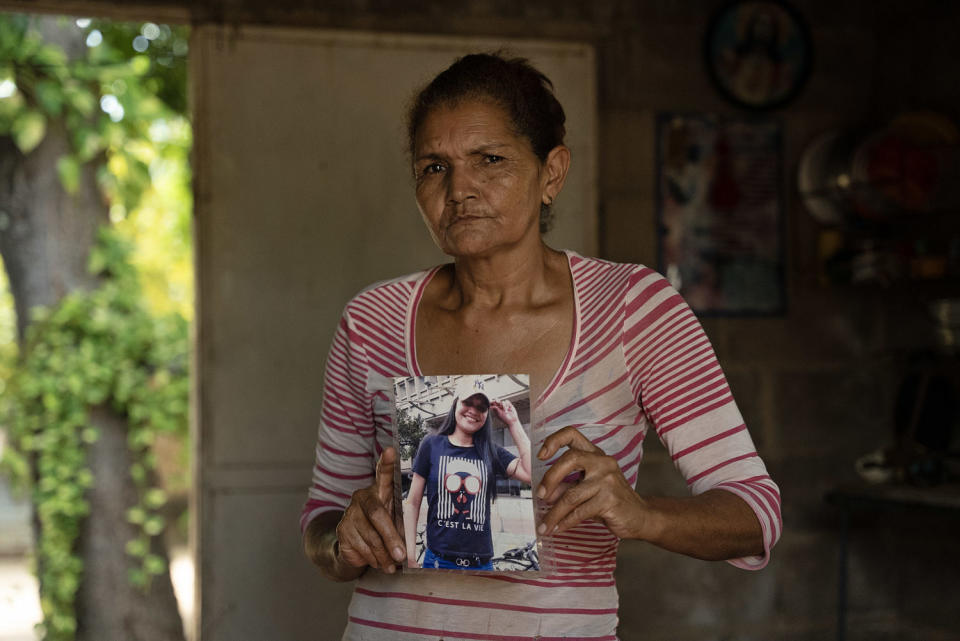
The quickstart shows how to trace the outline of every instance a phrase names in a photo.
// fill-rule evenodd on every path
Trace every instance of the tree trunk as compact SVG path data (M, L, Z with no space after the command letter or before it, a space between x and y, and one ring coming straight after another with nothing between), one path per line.
M126 543L138 535L138 528L126 521L125 510L136 502L136 490L129 477L130 465L134 462L127 444L126 422L104 406L91 409L91 422L99 430L100 438L88 448L88 461L95 474L96 482L88 494L91 511L90 517L83 524L80 539L80 553L85 562L84 576L76 601L78 620L77 641L102 641L108 639L147 641L183 641L184 635L169 572L154 577L147 594L131 585L127 577L130 564L124 551ZM165 557L160 540L154 537L154 553Z
M46 136L37 148L24 156L10 137L0 137L0 248L9 279L16 310L18 337L22 345L25 331L31 320L30 310L38 306L50 306L74 289L89 289L96 284L87 269L87 260L99 226L107 221L107 209L96 182L93 167L85 167L76 194L67 194L61 185L56 167L58 159L70 150L64 123L54 121L48 124Z
M108 222L107 204L98 187L93 164L84 166L77 191L69 195L60 183L56 161L70 149L66 126L60 121L49 122L45 138L35 150L23 155L10 138L0 136L0 248L15 304L19 342L22 346L31 319L30 310L39 305L51 306L72 290L93 288L97 283L87 270L88 257L100 225ZM126 511L136 503L134 484L128 473L133 459L127 445L127 426L123 418L104 408L91 408L91 418L102 437L88 449L88 463L95 481L89 495L91 512L82 528L78 548L85 566L77 598L78 641L124 640L129 641L183 641L184 633L168 572L155 578L148 593L133 587L127 579L127 569L133 566L124 545L137 534L126 520ZM38 18L39 29L47 40L60 45L68 53L78 50L75 41L78 30L62 30L54 18ZM167 560L165 549L153 551Z

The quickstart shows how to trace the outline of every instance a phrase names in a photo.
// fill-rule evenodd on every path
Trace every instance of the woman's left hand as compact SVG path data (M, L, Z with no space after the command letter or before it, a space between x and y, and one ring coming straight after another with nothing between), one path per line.
M565 445L569 449L546 471L537 491L537 496L553 504L537 529L540 534L549 535L564 531L587 519L600 519L619 538L640 538L645 524L646 503L626 481L616 460L607 455L574 427L565 427L546 438L537 456L546 461ZM572 484L563 481L579 472L581 479Z
M509 400L495 400L490 403L490 407L501 421L508 425L509 425L515 422L519 424L519 417L516 409Z

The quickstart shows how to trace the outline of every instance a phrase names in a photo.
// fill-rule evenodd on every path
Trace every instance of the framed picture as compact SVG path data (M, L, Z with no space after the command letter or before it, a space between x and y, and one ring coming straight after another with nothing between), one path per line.
M659 269L698 314L754 315L783 313L786 307L784 282L781 141L780 122L722 118L714 115L666 113L657 117L657 201Z
M771 109L784 105L798 94L808 77L812 66L812 50L809 32L801 16L786 3L778 0L737 0L721 8L711 21L704 42L704 52L707 69L714 83L722 94L740 106L753 109Z
M394 378L395 436L402 463L396 469L396 497L402 497L402 503L394 507L399 529L407 539L408 563L404 572L539 573L544 560L536 531L539 517L532 494L532 469L530 437L531 415L529 376L522 374L487 374L404 377Z

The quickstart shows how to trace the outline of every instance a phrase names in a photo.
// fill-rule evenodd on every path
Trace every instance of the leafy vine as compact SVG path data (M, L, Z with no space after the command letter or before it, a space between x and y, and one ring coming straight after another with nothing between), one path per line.
M44 638L48 641L70 641L76 630L75 595L82 579L83 564L75 549L82 521L90 512L85 492L96 481L86 462L86 448L98 439L98 429L91 424L89 407L105 405L128 420L128 443L135 460L129 472L140 501L127 511L127 520L139 527L139 535L125 545L131 563L128 573L131 584L147 590L152 577L167 571L165 560L151 552L151 538L161 534L166 526L160 511L167 499L164 490L150 483L156 463L151 447L160 432L185 434L188 422L188 323L178 315L158 317L149 312L143 301L136 272L130 262L130 245L114 231L103 227L90 259L90 271L100 276L100 286L94 291L69 293L55 308L37 311L27 334L20 360L3 396L6 425L13 448L6 449L3 464L14 479L29 487L41 526L38 548Z

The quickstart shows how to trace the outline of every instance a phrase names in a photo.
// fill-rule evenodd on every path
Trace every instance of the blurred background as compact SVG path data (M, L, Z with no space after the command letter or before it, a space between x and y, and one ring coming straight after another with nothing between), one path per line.
M960 5L936 0L767 1L467 0L454 7L424 2L198 0L104 1L0 0L0 108L0 246L5 270L0 307L0 384L3 473L0 482L0 639L337 639L351 587L328 584L302 559L297 522L310 478L325 353L345 300L365 285L443 261L419 223L404 149L403 108L417 87L465 51L508 49L545 70L566 110L574 166L547 243L610 259L648 264L665 273L696 309L712 341L758 448L783 494L784 536L759 574L684 558L632 541L621 545L617 577L621 601L621 639L691 640L960 640L957 329L960 324L960 38ZM686 487L657 439L647 439L638 490L681 495Z

